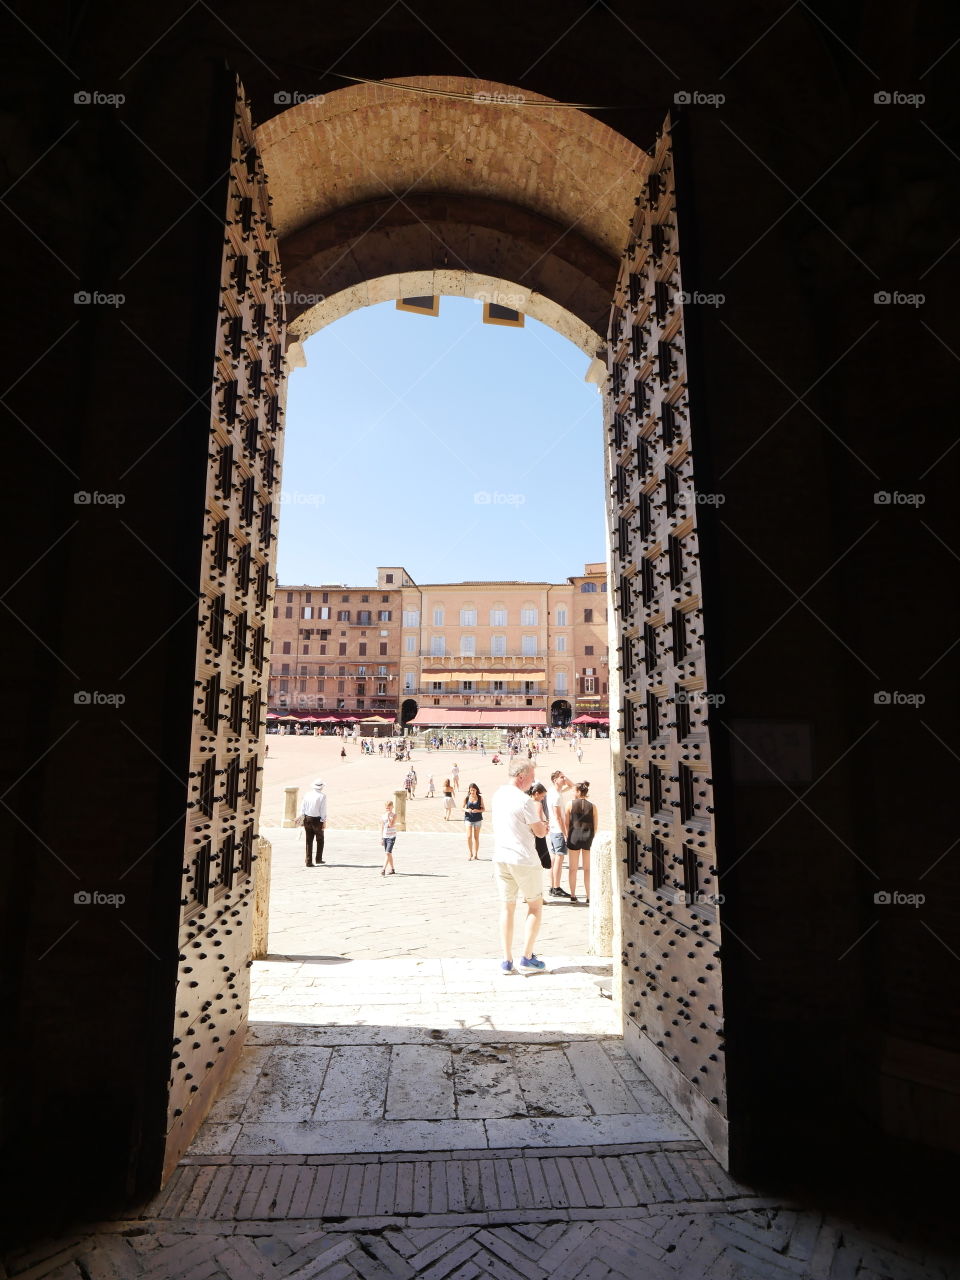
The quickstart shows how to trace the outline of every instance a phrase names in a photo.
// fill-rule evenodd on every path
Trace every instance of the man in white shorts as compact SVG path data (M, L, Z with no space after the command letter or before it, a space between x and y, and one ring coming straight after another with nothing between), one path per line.
M527 904L523 953L518 966L521 971L540 971L547 966L534 955L533 948L540 926L542 914L542 869L534 842L534 836L547 836L548 824L542 821L540 807L526 793L534 781L535 768L531 762L517 757L510 762L508 769L509 780L494 793L491 804L494 842L493 869L501 904L500 920L503 948L502 973L515 973L513 962L513 938L516 902L522 898Z

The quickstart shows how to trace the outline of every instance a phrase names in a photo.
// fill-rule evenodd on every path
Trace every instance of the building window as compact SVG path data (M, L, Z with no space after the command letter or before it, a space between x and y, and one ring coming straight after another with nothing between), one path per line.
M331 616L331 612L330 608L321 606L319 609L318 616L320 620L329 620Z
M350 595L341 595L341 603L350 603Z
M566 636L558 636L556 639L556 652L561 653L566 652Z
M394 576L391 572L385 575L385 582L392 584L394 581Z
M431 656L445 656L445 638L442 636L433 636L431 639L431 648L430 650Z
M378 620L381 622L390 622L392 619L392 610L386 609L388 610L380 610L378 614Z
M272 612L272 616L276 619L279 615L279 608L275 606Z
M502 692L504 688L504 680L493 680L492 683L492 687L494 692Z
M298 686L298 691L302 693L306 693L306 680L300 680Z
M472 692L474 687L474 681L464 681L462 684L462 692Z
M460 608L460 625L466 627L472 627L476 626L477 612L475 608L470 607Z
M538 690L536 682L530 681L524 681L524 692L528 694L538 693Z
M472 635L462 635L460 639L460 656L475 656L476 652L476 638Z
M280 680L280 693L285 695L288 691L288 684L289 682L285 680Z
M506 656L506 635L496 635L492 637L491 646L491 652L492 656Z
M320 655L325 656L327 652L327 648L326 644L320 644Z
M583 680L584 690L584 694L591 694L595 692L595 678L591 676L585 676Z
M365 678L367 673L366 665L359 665L357 671L357 678Z
M567 693L567 673L564 671L558 671L555 676L556 684L556 693Z
M412 672L406 672L404 675L404 692L406 693L414 691L415 686L414 681L416 675Z
M301 677L308 675L308 669L305 665L301 665L299 673Z
M384 642L379 643L379 656L387 656L388 650L388 645Z
M337 685L337 692L342 695L345 691L345 684L344 680L338 680ZM338 705L343 705L339 702L338 700Z
M566 606L559 606L556 611L555 625L560 626L567 626L567 610Z
M338 654L341 656L345 656L347 651L347 644L344 642L338 644Z
M388 676L387 667L384 665L378 665L377 670L377 675L383 677Z
M404 641L404 651L408 654L415 654L417 649L417 638L414 636L407 636Z
M301 651L303 655L308 655L310 651L309 644L304 644Z
M293 616L293 611L292 607L285 607L284 615L286 619L291 619Z
M436 606L433 610L433 626L444 626L444 610L442 606Z
M361 603L369 603L369 594L362 594L360 598Z
M285 641L282 645L282 653L287 654L291 654L291 642Z
M367 644L364 642L360 642L358 646L359 656L366 656L367 652Z
M294 596L292 592L287 592L287 604L293 604Z
M359 610L357 616L357 622L361 625L370 625L372 618L371 610Z
M585 656L593 656L594 652L594 646L590 645L586 645L584 649Z
M307 606L302 609L301 613L302 619L312 619L313 615L313 607Z
M442 682L438 681L432 681L432 687L433 691L438 692L442 691L443 687Z
M533 635L524 635L521 640L521 652L523 656L536 656L537 637Z
M281 667L281 675L288 675L290 672L290 663L283 663Z
M531 607L526 607L521 610L521 626L534 626L538 625L538 609Z
M584 611L584 617L583 619L584 623L593 623L593 610L590 608L585 608Z
M503 627L507 626L507 610L502 608L490 609L489 620L490 627Z
M607 591L607 584L605 580L601 585L600 589L602 593Z
M378 681L376 688L377 695L385 695L387 691L386 681Z
M356 693L358 697L365 695L365 683L358 682L356 686Z
M420 617L419 610L404 610L402 614L402 626L414 628L419 626Z
M597 584L590 582L584 582L580 588L581 593L593 593L597 592Z
M304 597L305 603L308 604L312 604L312 592L307 592Z
M329 599L328 592L321 592L321 600L323 604L327 604Z

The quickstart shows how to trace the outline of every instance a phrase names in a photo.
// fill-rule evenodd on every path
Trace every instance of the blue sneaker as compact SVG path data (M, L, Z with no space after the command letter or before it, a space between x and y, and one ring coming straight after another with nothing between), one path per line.
M537 958L534 953L529 957L522 957L519 966L521 970L536 971L543 971L546 967L546 963Z
M501 962L501 972L505 974L511 974L516 972L513 965L512 961L505 960Z

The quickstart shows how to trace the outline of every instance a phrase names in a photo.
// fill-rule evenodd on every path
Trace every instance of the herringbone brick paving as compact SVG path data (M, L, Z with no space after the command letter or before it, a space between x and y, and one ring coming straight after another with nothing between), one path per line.
M734 1180L695 1142L674 1142L629 1151L622 1148L568 1148L549 1151L449 1152L338 1157L195 1158L182 1164L162 1192L132 1217L103 1223L6 1258L5 1280L379 1280L606 1280L745 1280L808 1277L812 1280L946 1280L960 1273L955 1259L884 1233L770 1197Z

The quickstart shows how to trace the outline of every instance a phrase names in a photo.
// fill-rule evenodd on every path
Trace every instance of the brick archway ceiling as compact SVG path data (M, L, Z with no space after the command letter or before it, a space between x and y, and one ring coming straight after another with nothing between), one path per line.
M558 329L592 355L604 335L617 269L648 162L647 153L582 110L546 105L553 100L493 82L445 76L404 78L393 83L469 95L451 98L380 85L355 85L292 107L256 131L270 184L286 282L291 336L300 340L355 308L398 297L423 294L516 295L516 307Z

